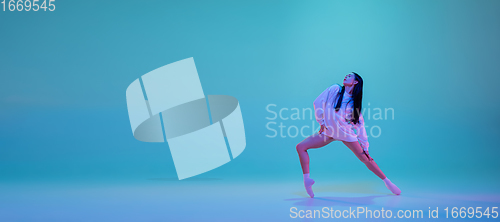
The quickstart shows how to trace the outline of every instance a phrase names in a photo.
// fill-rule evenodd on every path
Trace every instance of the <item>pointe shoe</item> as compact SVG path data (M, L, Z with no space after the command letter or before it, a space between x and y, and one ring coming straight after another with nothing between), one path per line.
M316 182L312 179L309 179L305 181L304 180L304 184L307 192L310 197L313 198L314 196L314 194L312 190L312 185Z
M384 182L386 186L392 193L396 195L400 195L401 191L397 186L388 179L388 182L385 182L384 180Z

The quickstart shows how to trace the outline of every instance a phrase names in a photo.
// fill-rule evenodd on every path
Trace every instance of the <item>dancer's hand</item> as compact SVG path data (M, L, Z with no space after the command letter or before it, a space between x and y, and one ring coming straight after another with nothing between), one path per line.
M324 131L325 126L323 125L321 125L321 128L319 132L317 133L320 134Z
M363 151L364 153L367 157L369 162L370 162L374 159L370 157L368 151Z

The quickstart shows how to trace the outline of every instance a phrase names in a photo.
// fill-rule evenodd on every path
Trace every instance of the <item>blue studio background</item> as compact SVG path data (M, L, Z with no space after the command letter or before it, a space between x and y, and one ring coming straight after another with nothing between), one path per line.
M303 192L301 170L295 147L304 137L294 136L296 127L310 126L315 121L302 113L304 108L312 108L312 102L328 86L342 82L344 76L353 71L364 77L363 107L371 110L371 118L365 117L366 124L379 136L369 138L370 153L384 172L392 181L407 184L429 179L442 181L450 190L469 182L499 186L500 148L495 140L499 136L500 108L498 97L500 37L500 1L426 0L422 1L103 1L57 1L54 12L0 12L0 183L5 187L10 185L32 187L42 184L62 185L110 183L157 183L165 185L185 182L221 183L232 181L247 184L259 181L295 181L297 192ZM221 94L234 96L239 100L245 126L247 143L245 151L234 160L214 170L183 181L178 181L167 143L146 143L135 140L132 134L126 106L125 91L130 83L151 70L193 56L205 95ZM341 142L334 142L324 148L310 151L312 177L344 180L361 178L380 182ZM283 108L282 116L290 119L292 107L300 110L300 120L282 119L265 109L270 104L269 110L276 112ZM394 110L394 118L376 119L376 108ZM279 133L279 123L284 125L283 138ZM275 133L270 128L278 131L275 138L266 137ZM6 218L15 218L1 210ZM312 134L308 127L303 133Z

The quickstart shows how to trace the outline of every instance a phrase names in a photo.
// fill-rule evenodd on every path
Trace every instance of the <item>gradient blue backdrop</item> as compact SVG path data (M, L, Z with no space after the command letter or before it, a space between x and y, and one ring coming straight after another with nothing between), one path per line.
M146 143L135 140L131 132L124 93L129 84L142 75L161 66L190 57L194 58L205 95L221 94L234 96L239 100L246 130L247 146L243 154L227 164L197 177L223 180L236 179L247 180L271 178L278 180L301 180L302 175L295 147L304 137L268 138L272 133L265 127L272 115L266 111L267 104L276 104L275 111L284 108L312 108L312 102L327 87L342 80L347 73L354 71L364 78L364 107L394 108L395 120L366 120L366 126L378 125L382 131L379 138L369 138L371 154L388 177L401 181L415 181L427 178L439 178L454 184L467 180L489 181L499 186L500 152L498 142L500 118L499 92L500 24L500 1L427 0L423 1L90 1L57 1L55 12L0 12L0 173L0 183L18 183L31 184L43 181L140 181L177 178L167 143ZM340 141L321 149L311 151L311 174L335 178L364 178L377 179ZM301 126L310 125L313 120L277 120L277 124Z

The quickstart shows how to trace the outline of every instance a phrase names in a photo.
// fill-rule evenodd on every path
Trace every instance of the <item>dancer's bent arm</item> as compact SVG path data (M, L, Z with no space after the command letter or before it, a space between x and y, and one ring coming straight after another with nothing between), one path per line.
M325 124L324 115L324 111L326 106L327 100L331 100L335 94L338 90L339 86L335 84L326 89L317 97L313 103L314 107L314 111L316 120L320 125L324 126Z
M357 138L364 151L368 152L369 144L367 136L366 129L364 123L364 119L361 113L360 113L359 117L359 121L358 123L354 125L354 127L356 130Z

